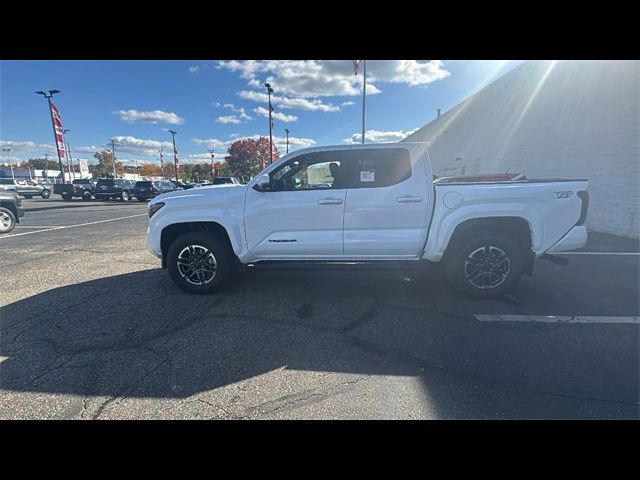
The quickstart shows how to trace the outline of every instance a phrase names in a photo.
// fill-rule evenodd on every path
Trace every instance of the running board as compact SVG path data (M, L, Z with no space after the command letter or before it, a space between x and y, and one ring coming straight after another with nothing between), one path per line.
M561 266L565 266L568 265L569 261L568 259L560 256L549 254L543 254L540 258L544 260L546 260Z

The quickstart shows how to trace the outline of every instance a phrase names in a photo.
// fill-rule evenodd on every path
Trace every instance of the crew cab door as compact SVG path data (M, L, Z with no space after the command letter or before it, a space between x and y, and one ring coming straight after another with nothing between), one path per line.
M248 189L245 206L245 230L248 250L257 258L268 259L286 258L295 259L326 257L335 257L342 254L343 244L343 221L346 190L334 184L331 163L339 165L340 161L335 159L337 155L330 152L314 152L295 157L270 173L270 185L264 190Z
M387 256L410 257L418 256L426 238L426 230L432 202L432 192L431 181L427 182L424 160L421 156L412 159L409 149L399 147L387 147L383 148L359 148L352 150L344 160L347 188L344 228L344 255L350 257Z

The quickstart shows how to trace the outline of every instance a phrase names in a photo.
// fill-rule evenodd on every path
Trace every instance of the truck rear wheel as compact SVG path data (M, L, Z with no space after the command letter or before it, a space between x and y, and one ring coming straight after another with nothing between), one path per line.
M227 241L208 232L197 231L183 234L174 241L168 249L166 261L169 273L173 281L182 289L188 292L198 294L205 294L214 292L222 288L230 279L234 270L234 254Z
M518 244L509 238L498 233L489 231L481 231L456 241L452 247L452 251L447 253L445 260L445 272L450 284L463 293L474 297L485 298L504 294L517 282L523 273L524 265L524 256Z

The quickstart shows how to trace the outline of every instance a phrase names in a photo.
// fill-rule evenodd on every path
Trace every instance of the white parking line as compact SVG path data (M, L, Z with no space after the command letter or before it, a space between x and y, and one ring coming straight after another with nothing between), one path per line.
M58 226L35 231L29 232L20 233L11 235L0 236L0 240L3 239L33 234L50 231L57 230L79 227L97 224L115 221L147 215L146 213L142 213L144 214L139 214L121 217L103 220L73 225L65 226Z
M640 252L557 252L556 255L612 255L633 256L640 256Z
M527 315L486 315L474 314L478 321L485 322L528 322L551 323L584 323L607 324L640 324L640 317L636 316L584 316L580 315L570 316L557 316Z

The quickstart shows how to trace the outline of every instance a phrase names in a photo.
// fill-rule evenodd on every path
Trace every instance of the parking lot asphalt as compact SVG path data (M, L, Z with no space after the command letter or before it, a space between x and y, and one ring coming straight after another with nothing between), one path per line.
M51 418L80 419L161 418L422 419L585 419L640 418L639 256L637 242L596 234L581 254L566 255L570 262L566 267L539 260L533 277L524 277L509 297L480 301L458 296L445 285L437 267L420 265L253 265L224 292L207 296L188 295L177 288L146 248L146 203L93 202L25 199L25 216L18 229L0 237L0 419Z

